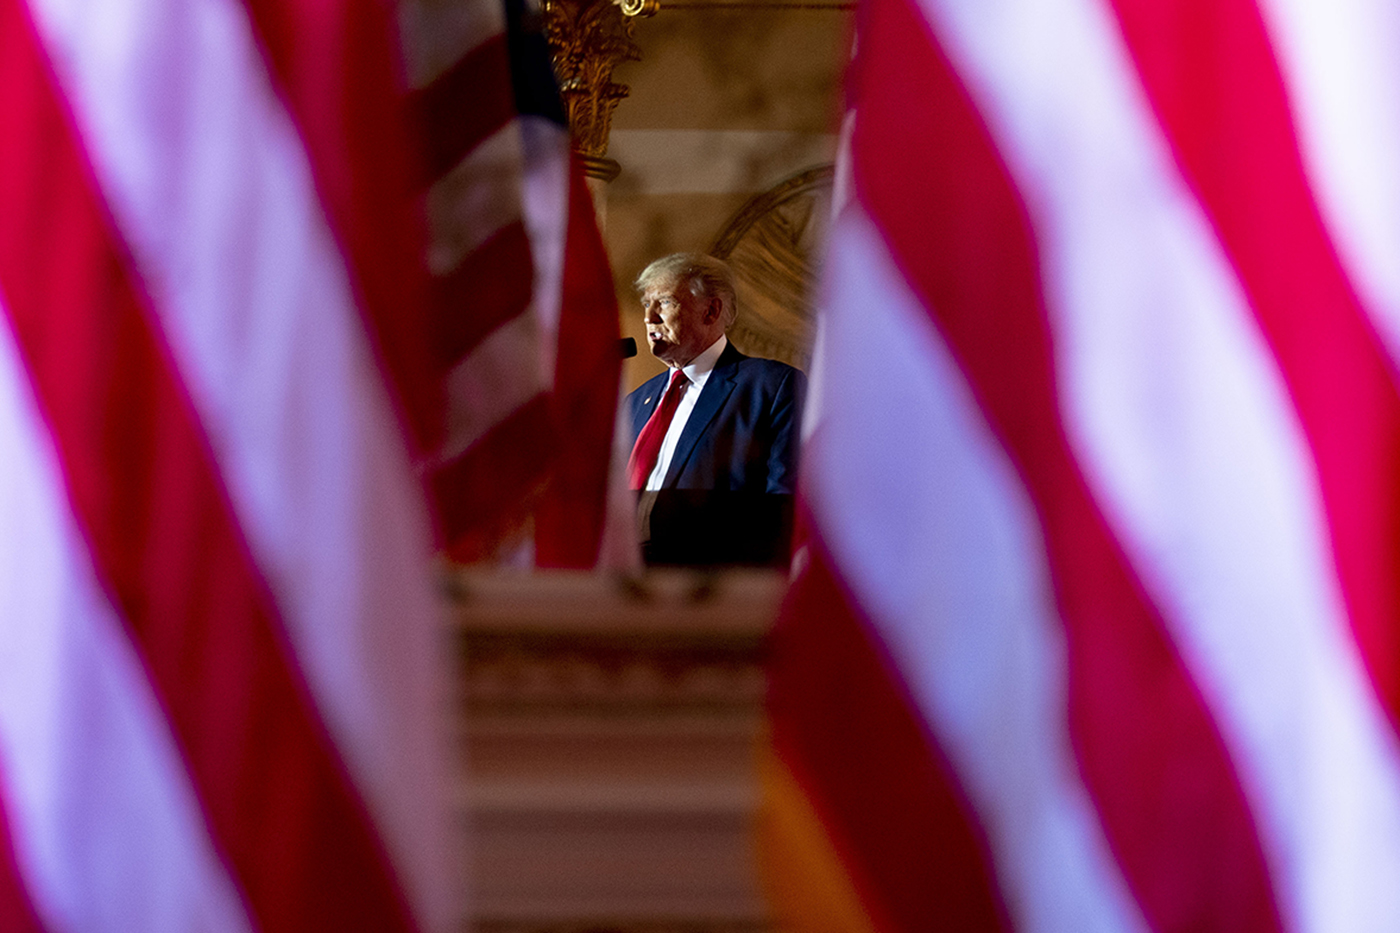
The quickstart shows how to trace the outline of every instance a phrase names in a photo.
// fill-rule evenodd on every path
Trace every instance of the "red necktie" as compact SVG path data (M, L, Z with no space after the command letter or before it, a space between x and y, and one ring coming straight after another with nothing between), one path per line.
M650 474L654 468L664 439L679 405L683 389L688 380L680 369L673 371L663 399L639 433L628 463L629 487L634 490L643 489Z

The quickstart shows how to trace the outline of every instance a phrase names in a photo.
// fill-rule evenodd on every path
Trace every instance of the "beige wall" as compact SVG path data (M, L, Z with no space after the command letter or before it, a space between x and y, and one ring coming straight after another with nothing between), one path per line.
M629 390L663 367L644 350L643 331L630 283L649 259L677 250L706 250L731 217L748 199L789 175L833 159L839 110L840 69L848 48L852 13L834 4L740 5L727 9L664 3L660 14L637 21L635 37L643 60L619 67L613 79L630 87L632 93L616 110L609 156L621 162L622 174L605 189L606 238L621 303L624 335L636 337L643 349L625 373Z

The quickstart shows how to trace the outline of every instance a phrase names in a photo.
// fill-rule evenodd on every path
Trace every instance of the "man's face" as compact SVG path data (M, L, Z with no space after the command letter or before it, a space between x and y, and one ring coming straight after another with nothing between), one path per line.
M718 299L703 299L692 294L687 286L674 282L657 282L646 287L640 294L648 343L653 355L672 366L684 366L710 346L719 336L723 329L719 321L721 309Z

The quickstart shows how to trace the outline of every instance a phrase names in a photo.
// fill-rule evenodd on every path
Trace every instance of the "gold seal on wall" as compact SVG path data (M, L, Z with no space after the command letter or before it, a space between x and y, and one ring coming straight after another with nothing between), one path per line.
M708 252L728 262L735 273L739 316L727 333L731 341L745 354L781 360L806 371L810 363L813 313L811 302L830 212L833 167L828 164L796 173L746 203L726 225Z

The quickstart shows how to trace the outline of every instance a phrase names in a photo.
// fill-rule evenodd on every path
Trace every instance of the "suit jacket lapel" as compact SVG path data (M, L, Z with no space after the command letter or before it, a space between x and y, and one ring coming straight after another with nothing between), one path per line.
M683 429L663 483L663 488L673 488L681 472L699 440L734 388L734 366L743 356L731 342L725 348L706 382L696 403Z
M642 428L661 402L669 377L669 369L644 383L638 390L631 415L631 441L634 446Z

